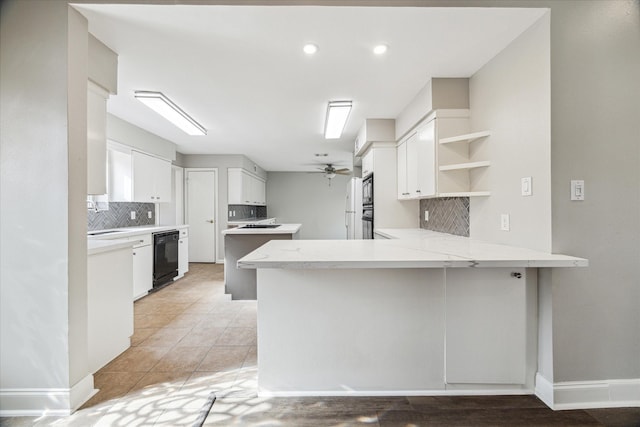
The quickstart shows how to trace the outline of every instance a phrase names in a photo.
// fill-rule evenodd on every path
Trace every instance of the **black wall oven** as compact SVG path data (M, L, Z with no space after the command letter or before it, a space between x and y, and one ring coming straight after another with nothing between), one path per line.
M363 197L362 234L362 239L373 239L374 211L373 173L363 179L363 189L362 193Z
M178 250L179 232L176 230L166 232L156 233L153 234L154 242L153 289L159 288L173 280L178 274Z

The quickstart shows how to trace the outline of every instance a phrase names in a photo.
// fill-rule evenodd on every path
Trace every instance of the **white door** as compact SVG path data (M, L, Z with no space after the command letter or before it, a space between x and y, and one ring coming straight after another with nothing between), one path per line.
M216 172L212 170L198 171L188 170L186 174L187 184L187 223L190 227L189 232L189 262L197 262L214 263L216 260L215 248L216 248L215 198L216 186Z

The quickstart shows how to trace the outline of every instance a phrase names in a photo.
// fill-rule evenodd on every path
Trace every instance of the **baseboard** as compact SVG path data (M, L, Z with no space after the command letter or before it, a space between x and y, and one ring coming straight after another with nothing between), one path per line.
M257 392L259 397L368 397L403 396L475 396L498 395L518 395L531 394L531 390L503 388L505 389L494 389L490 390L484 389L462 389L458 390L442 389L412 390L342 390L320 391L274 391L261 389Z
M568 382L551 383L539 374L537 374L535 392L540 399L551 408L555 410L589 409L594 408L635 407L640 407L640 379Z
M98 390L93 389L93 375L89 374L77 383L72 388L66 388L0 389L0 417L29 416L67 416L71 414L94 395Z

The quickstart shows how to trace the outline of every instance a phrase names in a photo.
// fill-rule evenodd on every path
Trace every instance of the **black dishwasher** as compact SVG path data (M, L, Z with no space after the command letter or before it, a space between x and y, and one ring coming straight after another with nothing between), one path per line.
M161 287L171 281L178 275L178 250L179 232L175 230L164 232L154 234L154 252L153 275L153 289Z

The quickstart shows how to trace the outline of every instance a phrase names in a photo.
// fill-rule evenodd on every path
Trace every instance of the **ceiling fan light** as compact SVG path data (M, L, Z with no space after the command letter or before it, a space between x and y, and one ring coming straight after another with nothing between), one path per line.
M184 111L163 94L161 92L143 91L135 91L134 96L143 103L189 135L195 136L198 135L202 136L207 134L207 130Z
M329 179L331 179L335 177L336 175L337 174L333 172L329 172L325 174L325 177Z
M330 101L328 105L325 124L325 131L324 133L325 139L337 139L341 137L352 107L352 101Z

